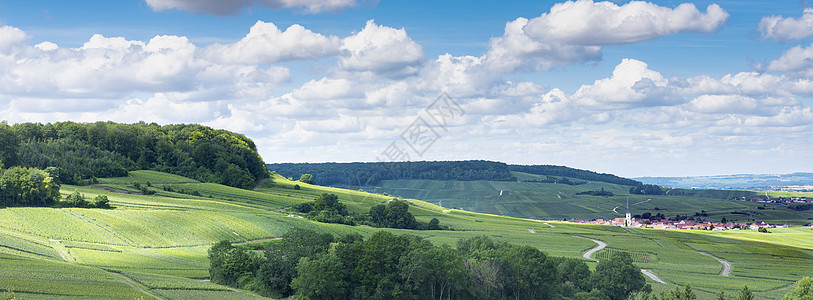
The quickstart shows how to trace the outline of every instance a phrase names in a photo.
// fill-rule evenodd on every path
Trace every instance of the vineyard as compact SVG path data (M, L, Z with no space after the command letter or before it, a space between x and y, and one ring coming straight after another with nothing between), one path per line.
M100 179L98 184L87 186L62 186L62 195L78 192L88 197L107 195L114 209L57 208L0 208L0 289L23 299L68 296L125 298L156 297L170 299L208 298L253 299L257 296L202 281L209 277L207 251L213 243L225 239L236 243L261 242L278 237L295 226L338 235L358 233L366 237L381 229L364 226L351 226L313 222L297 216L289 207L312 199L324 193L333 193L354 212L361 213L394 197L388 195L305 184L276 176L264 182L253 191L233 188L150 171L135 171L127 177ZM458 240L483 235L501 241L541 248L549 255L576 258L596 244L584 237L605 241L608 247L592 255L600 260L620 251L629 253L636 264L657 274L669 284L650 283L656 291L667 290L677 284L690 283L702 299L709 298L719 289L739 290L745 280L762 298L778 298L791 287L791 283L806 275L802 270L813 269L813 231L799 227L776 229L769 236L755 232L727 233L638 229L539 221L450 209L436 204L407 198L410 212L422 223L434 218L454 229L425 231L383 229L399 234L408 233L425 238L433 243L454 246ZM420 186L463 190L469 187L493 188L488 182L423 182ZM733 267L731 277L718 276L722 267L716 260L698 253L705 252L730 262ZM134 187L135 182L155 193L145 195ZM516 194L517 186L512 186L504 195Z

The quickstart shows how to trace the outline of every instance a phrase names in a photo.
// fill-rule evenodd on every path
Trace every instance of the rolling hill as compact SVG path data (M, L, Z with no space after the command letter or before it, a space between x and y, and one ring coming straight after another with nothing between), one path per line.
M357 232L366 237L379 230L418 235L436 244L453 244L459 239L482 235L517 244L534 246L554 256L581 258L583 252L596 246L590 239L603 241L609 246L593 255L600 259L615 251L626 251L638 257L636 265L653 273L666 283L649 282L656 291L670 289L676 284L690 283L704 300L719 289L738 290L746 283L762 298L777 299L813 267L813 230L800 227L777 229L769 235L752 232L712 232L641 229L545 222L442 208L419 200L410 200L410 211L421 221L435 218L453 227L455 231L415 231L319 223L300 218L290 212L291 205L311 200L317 195L328 192L337 194L350 210L359 212L391 198L383 195L293 182L277 175L252 190L244 190L153 171L133 171L126 177L99 179L99 183L84 187L64 185L61 192L66 195L77 190L87 196L107 194L115 210L102 210L75 208L0 208L0 289L21 298L107 297L120 298L152 297L171 299L206 298L251 298L256 296L206 282L208 266L206 251L211 244L223 239L244 243L278 237L292 227L302 227L335 234ZM701 251L732 263L731 276L720 276L721 264ZM137 182L148 186L154 195L143 195L133 186Z

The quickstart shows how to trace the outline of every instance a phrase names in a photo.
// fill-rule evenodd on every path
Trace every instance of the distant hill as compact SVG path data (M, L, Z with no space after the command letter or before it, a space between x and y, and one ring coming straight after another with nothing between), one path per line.
M268 169L284 176L297 179L303 174L312 174L318 185L329 185L358 186L373 185L382 180L411 179L442 180L493 180L497 181L516 180L511 175L506 163L478 160L470 161L429 161L407 162L379 162L327 163L287 163L267 164Z
M154 170L189 177L205 182L213 182L236 187L251 188L260 180L268 177L268 173L253 141L243 135L223 130L216 130L205 126L180 124L162 126L152 123L121 124L110 122L84 123L60 122L47 124L33 123L21 123L11 126L0 122L0 167L24 166L45 169L51 167L57 167L60 182L70 184L84 184L103 177L126 176L129 170Z
M640 177L635 179L645 183L672 187L677 188L697 188L720 189L762 190L782 190L793 189L799 191L811 191L810 186L813 186L813 173L808 173L798 172L790 174L749 174L727 175L703 176L679 177Z
M342 163L279 163L267 165L269 169L287 177L299 178L303 174L310 174L314 176L317 184L324 185L351 186L365 186L374 185L383 180L449 180L468 181L479 180L502 181L513 181L517 179L511 175L512 171L544 176L555 176L633 186L640 183L636 181L616 176L611 174L597 173L592 171L576 169L563 166L545 165L511 165L500 162L477 160L469 161L427 161L405 162L364 162Z

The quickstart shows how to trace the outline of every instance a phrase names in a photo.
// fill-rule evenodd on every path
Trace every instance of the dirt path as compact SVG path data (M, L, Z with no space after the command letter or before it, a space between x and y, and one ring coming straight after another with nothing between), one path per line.
M76 263L74 259L67 253L67 249L62 245L60 241L54 239L50 239L51 245L65 261L69 263L74 264Z
M583 254L583 257L590 260L597 261L599 260L597 260L592 258L591 255L596 252L606 247L606 243L596 240L590 239L594 242L598 244L597 246L589 250Z
M721 276L723 276L728 277L731 269L731 264L726 261L704 252L698 252L701 254L713 258L722 264L723 264L724 267L720 275Z
M128 277L122 274L108 271L108 273L115 277L118 277L120 280L122 282L134 289L138 291L155 299L162 300L164 299L152 293L146 289L146 287L134 281Z
M641 272L645 275L649 277L651 279L657 282L662 284L666 284L666 282L662 280L653 273L651 271L642 269Z

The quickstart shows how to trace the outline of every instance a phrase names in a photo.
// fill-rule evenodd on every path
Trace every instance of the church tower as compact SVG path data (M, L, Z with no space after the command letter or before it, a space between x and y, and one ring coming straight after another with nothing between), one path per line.
M629 207L629 200L627 197L627 202L625 220L625 226L629 226L632 224L631 215Z

